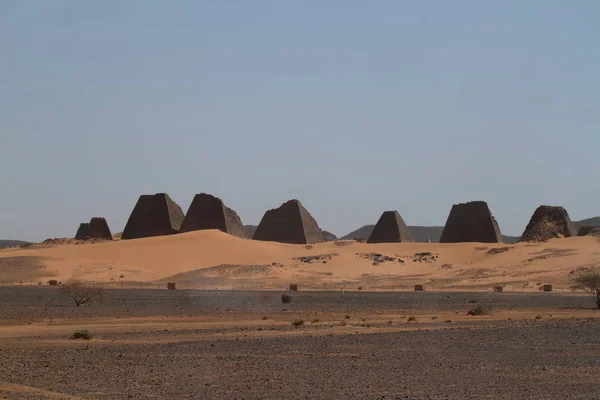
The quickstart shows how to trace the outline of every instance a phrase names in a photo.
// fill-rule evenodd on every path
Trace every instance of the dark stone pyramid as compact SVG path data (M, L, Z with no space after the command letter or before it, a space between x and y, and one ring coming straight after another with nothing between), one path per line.
M554 238L571 237L576 236L575 228L567 212L563 207L557 206L550 206L542 205L537 208L531 218L521 238L520 242L544 242Z
M266 211L253 236L253 240L270 241L298 244L307 244L321 242L325 240L321 231L316 221L298 200L293 199L283 204L279 208Z
M414 240L408 228L398 211L385 211L381 216L368 239L366 243L401 243L405 242L412 243Z
M237 213L233 210L225 206L221 199L209 194L202 193L195 196L182 223L180 233L192 231L211 229L218 229L226 233L242 238L246 237L241 220Z
M99 217L92 217L89 223L81 223L78 229L74 239L82 240L97 239L112 240L112 235L105 218Z
M184 214L180 207L165 192L152 195L141 195L136 204L128 220L122 235L121 239L132 239L157 236L168 235L178 233L181 225L184 219Z
M440 239L440 243L476 242L489 243L502 243L503 241L499 227L486 202L482 201L472 201L474 202L462 203L453 205Z
M81 223L76 233L75 238L75 239L80 240L87 240L88 237L89 223Z

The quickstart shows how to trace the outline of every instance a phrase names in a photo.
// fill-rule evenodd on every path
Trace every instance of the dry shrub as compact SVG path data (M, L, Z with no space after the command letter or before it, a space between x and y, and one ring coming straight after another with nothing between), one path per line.
M73 339L78 339L91 340L93 337L93 335L86 330L77 330L79 331L75 331L70 338Z
M283 294L281 297L281 302L285 304L290 303L292 302L293 298L291 295Z
M494 285L493 289L495 293L496 292L503 292L503 286L501 285Z
M478 306L476 308L469 311L468 311L467 315L472 316L476 316L489 315L491 312L491 308L488 307Z
M64 284L59 287L59 292L71 298L75 303L77 307L78 307L94 300L102 300L104 297L104 290L101 288L97 288L90 286L86 285L82 282L77 280L69 280Z
M304 320L300 319L298 320L294 320L291 324L297 328L303 325L304 325Z

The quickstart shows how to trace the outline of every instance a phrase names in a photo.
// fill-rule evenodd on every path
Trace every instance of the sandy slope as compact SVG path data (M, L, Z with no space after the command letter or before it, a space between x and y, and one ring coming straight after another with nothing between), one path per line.
M353 242L330 242L308 246L256 241L240 239L217 231L199 231L170 236L125 241L5 250L0 252L0 280L41 280L51 277L63 280L73 277L97 281L122 280L144 282L164 279L185 282L201 283L207 279L240 279L261 282L298 282L303 283L354 282L369 285L426 283L430 286L442 287L452 285L477 286L501 283L522 287L527 281L531 286L540 281L558 284L568 282L570 271L580 266L600 263L600 240L593 237L559 239L539 244L495 245L476 243L448 244L365 244ZM404 263L392 260L375 266L372 259L358 256L362 253L377 253L402 259ZM317 260L307 263L293 258L334 253L330 260ZM438 257L433 260L414 261L415 253L429 252ZM508 251L496 254L487 253L491 248L509 247ZM244 268L224 266L205 270L222 264L248 265ZM38 269L28 269L25 264L30 261L38 264ZM20 262L19 269L13 266Z

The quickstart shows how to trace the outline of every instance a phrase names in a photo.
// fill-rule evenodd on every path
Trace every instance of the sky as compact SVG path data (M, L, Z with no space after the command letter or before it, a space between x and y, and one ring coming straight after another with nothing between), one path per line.
M222 0L188 1L72 1L3 0L0 4L0 238L38 241L53 237L73 237L79 224L97 215L106 217L113 232L121 231L140 194L166 192L186 211L195 193L213 193L238 212L244 224L258 224L264 212L294 197L301 201L323 228L341 236L365 224L374 224L384 210L398 210L408 225L443 225L453 203L485 199L506 235L520 235L538 204L563 205L574 220L600 215L599 149L600 145L600 30L598 1L508 0L500 2L473 0L437 1L363 0L247 1Z

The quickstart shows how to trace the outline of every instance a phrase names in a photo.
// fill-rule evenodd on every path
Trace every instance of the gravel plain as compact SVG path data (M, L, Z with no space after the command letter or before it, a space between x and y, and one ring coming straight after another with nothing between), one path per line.
M105 301L76 309L52 288L0 287L0 393L7 399L283 399L600 399L600 322L587 297L561 294L455 293L367 293L298 292L291 304L281 304L281 292L221 292L146 290L108 290ZM73 327L90 329L96 336L91 341L71 340L63 332L73 332ZM477 305L493 308L490 317L465 317L466 311ZM303 317L305 324L295 329L288 321ZM417 323L405 322L408 315L416 315ZM142 329L144 321L155 321ZM313 318L321 321L311 324Z

